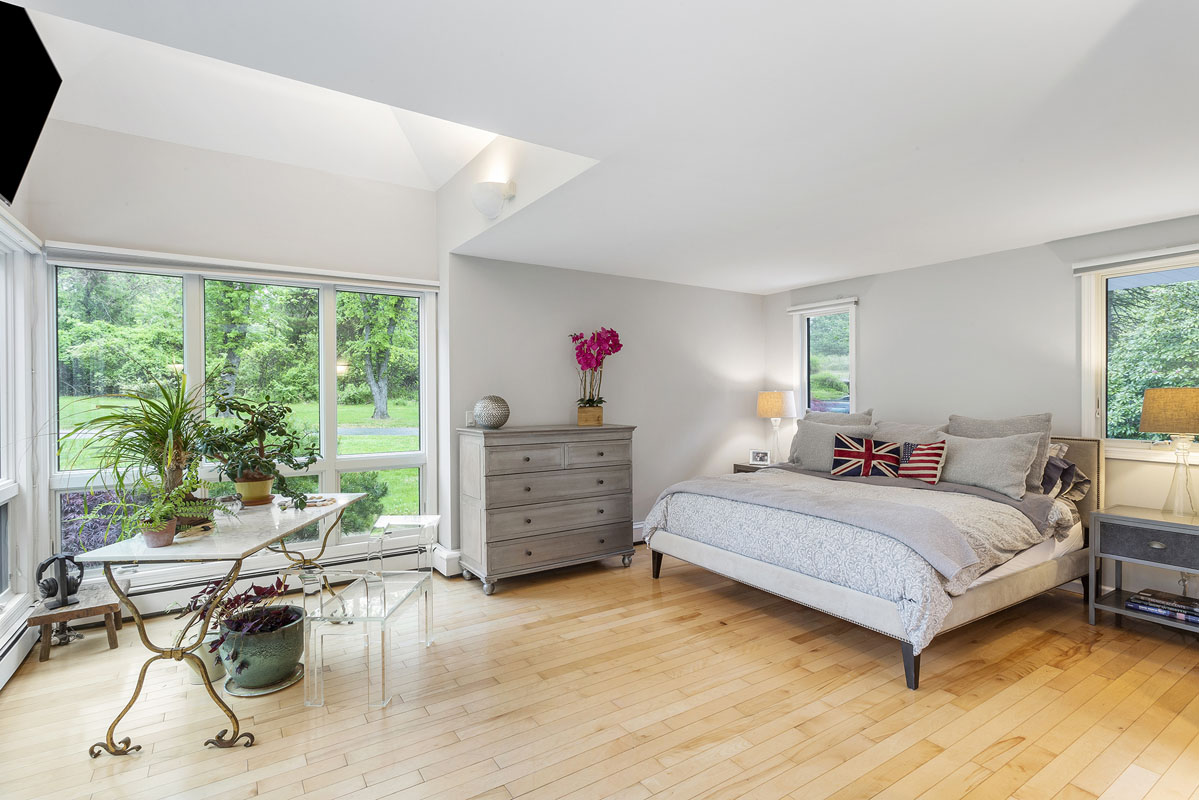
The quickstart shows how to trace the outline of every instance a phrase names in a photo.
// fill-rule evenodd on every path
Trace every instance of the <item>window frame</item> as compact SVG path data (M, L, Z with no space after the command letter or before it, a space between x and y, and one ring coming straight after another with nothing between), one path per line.
M436 377L433 371L436 322L436 288L342 274L304 270L302 277L281 275L278 266L260 270L239 264L212 269L213 263L180 264L167 261L144 263L130 259L92 261L56 256L52 251L46 259L47 346L50 371L49 430L58 431L57 341L57 269L76 268L183 277L184 373L190 376L204 374L204 280L217 280L316 289L318 308L319 398L318 415L321 458L308 470L300 472L286 468L280 470L285 476L316 475L321 492L338 492L342 473L409 468L419 469L418 514L437 514L436 405ZM336 298L339 290L415 297L419 314L420 446L417 451L337 456ZM62 526L60 493L84 490L93 470L59 470L56 454L58 437L47 437L50 462L49 497L52 544L57 550ZM132 579L135 589L150 590L169 583L206 577L218 573L211 564L171 564L156 566L121 566L116 572ZM364 536L342 536L340 529L330 534L326 557L334 560L360 556L363 550ZM287 567L285 558L265 551L246 560L246 570L255 571ZM214 464L201 467L201 478L215 481L217 476ZM297 549L319 548L319 540ZM322 538L328 527L321 523Z
M845 313L849 313L849 344L850 404L848 413L855 413L857 409L857 319L858 297L849 297L826 301L795 305L788 308L787 313L793 317L793 342L795 350L793 383L799 405L797 410L801 417L810 409L808 373L809 368L808 351L808 321L815 317L827 316Z
M1175 454L1171 443L1166 437L1159 441L1107 438L1106 433L1107 330L1107 279L1158 272L1187 267L1199 267L1199 247L1178 248L1176 253L1166 254L1162 252L1130 255L1126 257L1074 264L1074 273L1080 280L1081 436L1103 440L1106 458L1175 464ZM1190 463L1199 465L1199 452L1191 452Z

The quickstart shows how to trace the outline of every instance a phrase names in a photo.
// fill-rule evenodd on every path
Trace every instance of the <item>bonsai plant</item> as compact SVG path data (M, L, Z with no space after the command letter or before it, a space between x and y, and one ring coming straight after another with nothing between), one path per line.
M212 402L217 413L234 417L238 422L231 427L214 424L206 427L200 434L198 452L218 462L218 472L235 483L245 505L257 505L270 502L272 486L281 494L291 499L298 510L306 507L305 493L288 486L286 478L279 470L280 466L302 471L315 463L319 455L316 444L309 435L295 431L286 421L292 409L283 403L271 400L268 395L262 402L238 397L218 398Z
M580 396L578 401L577 424L581 426L603 426L603 405L605 401L601 394L604 365L606 358L620 351L623 347L618 334L615 330L602 327L588 336L582 333L571 334L571 340L574 345L576 362L579 374Z
M179 633L179 641L183 641L190 628L215 605L212 618L220 633L214 638L206 636L209 652L217 654L234 683L243 688L256 689L280 683L294 675L303 651L303 611L301 607L277 602L288 589L285 579L279 578L267 586L252 585L245 590L217 600L215 595L224 580L215 580L190 599L178 617L198 611Z

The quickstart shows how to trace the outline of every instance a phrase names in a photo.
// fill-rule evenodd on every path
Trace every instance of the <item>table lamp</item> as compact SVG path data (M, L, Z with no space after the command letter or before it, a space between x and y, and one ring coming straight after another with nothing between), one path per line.
M779 443L779 427L782 418L793 418L797 417L794 391L759 391L757 402L757 416L761 418L770 418L773 428L773 433L770 454L771 463L776 463L778 459Z
M1196 515L1196 507L1189 467L1189 456L1195 433L1199 433L1199 388L1152 388L1144 392L1139 432L1168 433L1174 444L1176 464L1170 488L1162 510L1167 513L1179 515Z

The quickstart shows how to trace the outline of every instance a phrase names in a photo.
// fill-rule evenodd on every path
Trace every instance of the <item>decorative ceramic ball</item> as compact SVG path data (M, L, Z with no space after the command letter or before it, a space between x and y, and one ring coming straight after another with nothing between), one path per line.
M501 397L494 395L486 395L476 402L473 412L475 422L478 427L490 429L499 429L509 420L510 410L508 403Z

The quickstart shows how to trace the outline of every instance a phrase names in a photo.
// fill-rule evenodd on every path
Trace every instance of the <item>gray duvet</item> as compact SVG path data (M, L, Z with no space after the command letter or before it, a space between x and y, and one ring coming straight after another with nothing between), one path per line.
M672 486L659 498L645 520L646 540L652 549L654 532L658 529L895 602L907 634L918 653L935 636L951 608L950 596L961 594L981 574L1055 534L1053 524L1041 531L1017 508L968 494L838 481L779 470L766 470L756 473L697 479ZM913 531L910 526L929 526Z

